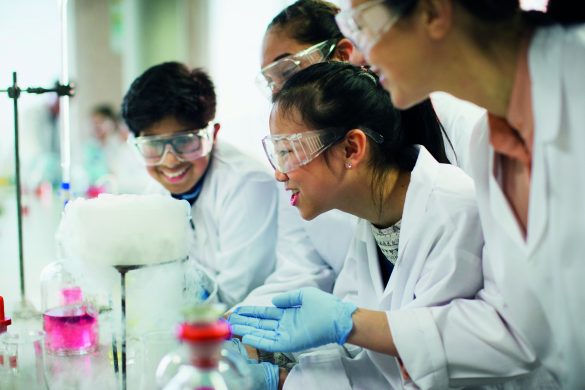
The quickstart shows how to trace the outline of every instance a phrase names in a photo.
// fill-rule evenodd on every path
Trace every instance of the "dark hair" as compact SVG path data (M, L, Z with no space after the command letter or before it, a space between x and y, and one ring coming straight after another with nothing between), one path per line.
M100 115L107 118L113 120L111 121L117 122L118 120L118 116L111 105L107 104L99 104L94 107L91 111L92 115Z
M519 0L454 0L476 19L488 23L493 23L506 22L523 13L530 24L537 25L542 25L557 22L563 24L569 24L585 22L585 7L582 1L570 0L550 0L548 4L546 16L539 12L522 12L520 8L520 4ZM420 0L385 0L385 3L395 12L402 16L408 16L415 8Z
M203 128L215 117L216 103L216 97L213 83L208 75L201 69L190 69L178 62L167 62L152 67L147 70L132 83L122 102L122 115L132 133L137 137L141 132L167 117L173 117L178 121L188 126Z
M294 3L283 10L276 16L272 20L266 29L268 31L275 27L285 29L291 36L295 40L302 43L313 44L332 39L342 39L343 37L335 21L335 15L340 11L338 7L333 4L326 1L318 0L299 0Z
M376 75L370 71L345 63L333 61L315 64L293 75L273 98L273 102L281 114L288 116L298 112L306 126L315 129L335 128L344 133L354 128L368 129L383 136L384 140L380 145L368 139L372 150L370 162L374 170L373 192L377 187L381 194L381 186L389 168L396 168L402 171L411 171L414 167L418 154L415 145L424 145L438 162L449 163L445 151L443 139L443 130L429 99L407 110L400 111L393 107L389 94L380 84Z

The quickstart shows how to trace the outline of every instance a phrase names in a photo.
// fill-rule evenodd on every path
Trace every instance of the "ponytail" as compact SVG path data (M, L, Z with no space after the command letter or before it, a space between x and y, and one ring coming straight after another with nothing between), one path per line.
M447 140L452 149L452 145L437 116L430 99L428 99L400 113L401 119L401 129L406 135L408 144L422 144L439 163L450 163L445 150L444 139Z

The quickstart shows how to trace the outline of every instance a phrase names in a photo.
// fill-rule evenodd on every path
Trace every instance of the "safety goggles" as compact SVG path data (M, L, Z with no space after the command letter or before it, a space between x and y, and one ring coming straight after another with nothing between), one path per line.
M262 69L256 78L256 83L261 90L268 97L279 90L290 77L299 71L313 64L325 61L331 56L335 49L337 43L337 39L333 39L321 42L304 50L290 56L283 58L268 65Z
M338 27L344 36L351 40L362 53L367 54L372 47L380 40L381 36L387 32L399 19L399 15L392 14L388 8L384 3L384 0L370 0L356 7L342 11L335 16Z
M207 155L211 152L213 144L213 132L214 126L211 122L206 128L195 130L188 130L166 135L146 136L140 136L133 140L134 145L143 158L147 166L153 166L161 164L168 152L171 151L179 161L183 162L196 160Z
M264 150L273 168L285 174L300 167L308 164L327 149L344 138L347 132L340 129L325 129L285 135L281 135L267 136L262 139ZM367 128L362 128L362 131L372 138L377 143L382 143L384 139L382 135Z

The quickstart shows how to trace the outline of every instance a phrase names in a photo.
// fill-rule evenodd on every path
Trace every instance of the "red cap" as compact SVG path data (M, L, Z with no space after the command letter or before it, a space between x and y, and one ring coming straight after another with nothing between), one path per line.
M7 328L12 322L10 318L6 318L5 316L4 305L4 300L2 296L0 296L0 333L2 333L6 332Z
M231 336L231 328L228 322L224 319L220 319L211 323L184 323L179 326L177 333L178 338L185 341L192 341L196 342L201 341L220 341L229 339Z

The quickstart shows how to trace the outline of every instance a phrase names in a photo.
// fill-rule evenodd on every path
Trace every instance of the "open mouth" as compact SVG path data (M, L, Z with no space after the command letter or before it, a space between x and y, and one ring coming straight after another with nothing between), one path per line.
M291 193L290 203L292 206L296 206L298 203L300 195L300 192L295 190L294 189L292 195Z
M186 166L182 168L177 170L160 170L161 173L168 182L173 184L181 182L185 177L190 168L190 166Z

